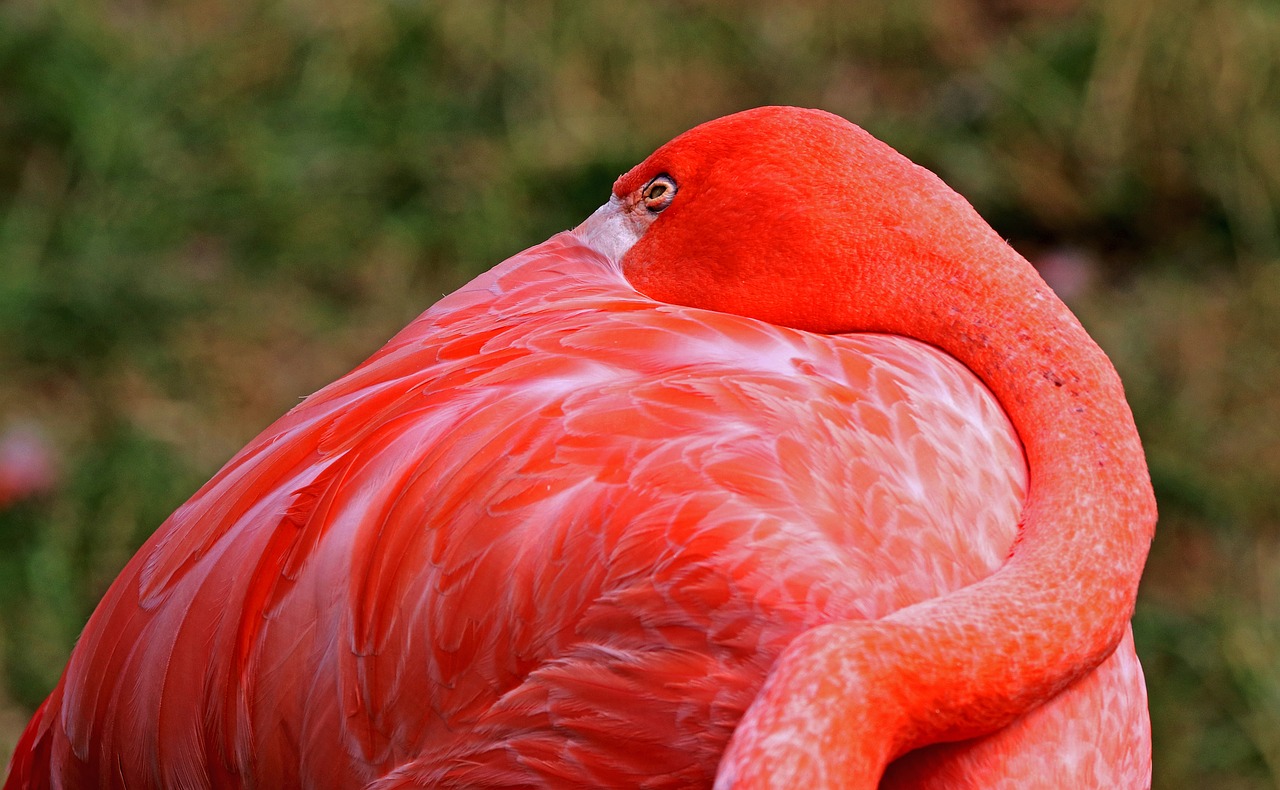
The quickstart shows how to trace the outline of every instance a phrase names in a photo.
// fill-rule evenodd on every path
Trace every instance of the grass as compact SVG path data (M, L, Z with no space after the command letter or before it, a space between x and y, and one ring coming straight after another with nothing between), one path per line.
M1280 269L1273 263L1193 276L1159 269L1141 273L1125 286L1094 295L1078 312L1121 370L1143 436L1162 516L1135 618L1135 636L1147 675L1153 720L1156 787L1265 788L1280 784L1280 528L1280 504L1275 495L1280 467Z
M61 453L62 485L49 496L0 512L0 754L9 753L25 716L52 686L84 620L115 573L156 525L254 434L300 398L342 373L440 295L509 254L575 223L601 202L612 179L671 135L707 118L765 102L821 106L855 120L947 179L1032 260L1071 256L1092 282L1071 301L1122 371L1149 454L1163 517L1134 626L1151 688L1158 788L1280 786L1280 543L1280 145L1280 8L1268 1L1038 0L777 4L589 3L348 4L331 0L166 4L15 0L0 7L0 425L34 424Z

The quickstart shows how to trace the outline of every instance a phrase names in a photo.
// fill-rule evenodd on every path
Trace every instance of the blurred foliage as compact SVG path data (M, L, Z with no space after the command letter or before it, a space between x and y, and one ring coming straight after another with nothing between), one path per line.
M1163 517L1135 626L1151 689L1158 787L1258 788L1280 786L1280 209L1280 6L1270 0L913 0L848 3L551 2L348 3L331 0L216 2L8 0L0 12L0 417L39 424L62 454L62 483L54 494L0 512L0 755L9 753L24 717L53 685L80 627L109 582L149 531L255 433L295 401L352 366L416 313L471 275L581 219L605 198L612 179L672 135L710 117L768 102L820 106L854 120L943 176L1033 261L1068 256L1086 276L1069 298L1122 369L1149 452Z

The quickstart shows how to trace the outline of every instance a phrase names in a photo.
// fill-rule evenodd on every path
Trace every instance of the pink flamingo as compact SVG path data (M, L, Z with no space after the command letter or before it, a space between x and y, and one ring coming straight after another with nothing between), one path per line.
M1142 678L1127 626L1156 516L1144 460L1120 383L1107 359L1029 266L942 182L846 121L819 111L766 107L710 122L674 139L616 182L610 201L579 227L515 256L431 308L353 372L310 397L266 430L166 521L121 573L88 623L62 678L23 735L5 787L850 787L1147 787L1151 744Z

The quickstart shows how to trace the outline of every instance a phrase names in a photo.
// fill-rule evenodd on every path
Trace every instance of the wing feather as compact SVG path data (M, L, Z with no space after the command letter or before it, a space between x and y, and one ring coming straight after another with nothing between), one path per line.
M350 374L306 399L250 444L160 528L107 593L43 715L32 745L66 784L220 786L398 786L412 782L441 786L688 786L708 781L724 743L778 651L799 631L830 618L872 617L982 577L1007 553L1026 484L1020 449L1000 409L972 375L931 348L878 336L823 337L731 316L654 303L632 290L609 264L566 234L515 257L435 305Z

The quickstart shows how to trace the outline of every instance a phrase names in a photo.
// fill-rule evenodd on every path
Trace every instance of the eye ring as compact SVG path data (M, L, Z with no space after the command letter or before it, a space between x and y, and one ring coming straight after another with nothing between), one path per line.
M666 173L656 176L645 185L641 192L641 199L647 210L653 213L659 213L670 205L677 193L678 187L674 179Z

